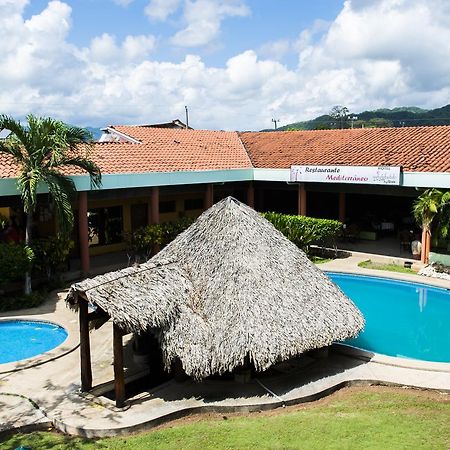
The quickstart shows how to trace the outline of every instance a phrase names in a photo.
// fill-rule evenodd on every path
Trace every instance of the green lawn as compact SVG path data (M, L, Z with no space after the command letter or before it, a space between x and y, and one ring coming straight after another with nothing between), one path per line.
M33 450L44 449L115 449L119 450L160 449L319 449L450 449L450 395L420 392L408 390L371 387L365 388L345 389L317 403L268 412L243 415L196 417L175 422L157 430L129 437L89 441L49 432L24 435L17 434L0 444L1 449L14 449L20 446L30 446Z
M317 256L313 256L309 259L315 264L322 264L333 260L332 258L328 258Z
M358 264L359 267L378 270L382 270L394 272L413 274L417 273L415 272L409 268L405 268L404 266L391 263L392 264L385 264L373 262L370 260L366 260L368 261L363 261Z

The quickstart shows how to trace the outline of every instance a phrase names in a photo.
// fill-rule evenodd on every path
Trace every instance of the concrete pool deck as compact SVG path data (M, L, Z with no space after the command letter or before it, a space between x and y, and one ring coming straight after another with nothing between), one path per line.
M99 400L91 396L79 395L79 353L76 349L78 342L78 316L64 305L65 291L52 295L42 307L16 313L0 314L0 318L20 318L52 321L65 327L69 332L70 345L65 344L69 350L73 347L76 351L62 352L60 348L55 349L54 358L49 361L47 353L39 365L30 366L29 360L16 364L18 371L6 373L0 365L0 431L15 428L45 427L50 424L67 433L95 437L123 434L151 427L168 420L201 411L214 411L221 412L261 410L314 400L344 386L354 384L375 384L400 385L426 389L435 389L450 395L450 364L432 363L366 354L341 352L342 348L335 347L327 358L319 359L304 357L279 365L276 369L246 384L233 381L212 380L196 383L191 380L180 382L173 380L154 389L143 392L129 399L127 408L117 410L111 401L103 397ZM111 324L107 323L101 329L91 333L94 386L113 380L112 367ZM431 279L416 275L371 270L357 267L357 263L371 257L355 255L348 258L330 261L319 266L324 270L386 277L429 284L450 289L450 282L438 279Z

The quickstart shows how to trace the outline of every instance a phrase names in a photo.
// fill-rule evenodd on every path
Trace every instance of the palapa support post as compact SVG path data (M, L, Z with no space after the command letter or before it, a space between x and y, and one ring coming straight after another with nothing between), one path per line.
M125 384L124 375L123 352L123 339L122 341L123 334L120 328L115 324L113 324L113 344L114 366L115 393L116 407L120 408L124 407L125 403Z
M339 220L341 223L345 223L346 211L346 195L344 192L340 192L339 195Z
M81 271L83 275L89 274L90 268L89 245L88 213L88 209L87 192L79 192L79 208L78 212L79 230L79 246L81 265Z
M80 342L80 355L81 377L81 392L88 392L92 387L92 372L91 361L90 344L89 329L88 306L87 300L78 296L79 314Z
M214 202L213 184L207 184L204 199L204 209L206 210L213 206Z
M306 191L304 183L300 183L298 189L298 215L306 216L307 206L307 200Z
M252 208L255 209L255 191L253 182L250 182L250 183L247 189L247 205Z

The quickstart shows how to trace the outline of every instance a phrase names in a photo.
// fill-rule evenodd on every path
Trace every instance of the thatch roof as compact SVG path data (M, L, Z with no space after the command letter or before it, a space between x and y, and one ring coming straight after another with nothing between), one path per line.
M290 358L308 350L329 345L334 341L347 339L358 334L364 326L363 316L351 301L295 246L254 210L229 196L216 204L200 216L195 223L146 263L86 280L72 286L67 301L74 303L76 292L81 292L92 302L107 312L116 325L127 331L138 332L157 328L166 366L178 357L186 373L198 379L232 370L243 363L247 354L257 370L264 370L278 361Z

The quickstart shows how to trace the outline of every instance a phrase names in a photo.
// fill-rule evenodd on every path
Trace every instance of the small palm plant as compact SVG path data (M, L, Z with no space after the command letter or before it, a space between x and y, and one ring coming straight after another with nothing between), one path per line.
M423 231L422 240L423 244L422 255L422 262L428 262L428 250L430 246L431 238L431 233L433 224L437 224L438 233L443 237L447 237L449 229L450 211L450 193L433 188L424 191L416 200L413 205L413 213L417 223L421 225Z
M74 221L71 199L76 190L73 180L66 175L75 168L90 174L91 184L98 188L101 184L101 175L99 167L89 158L89 152L92 146L92 136L87 130L68 125L56 119L38 117L31 115L27 115L27 125L23 125L18 121L6 115L0 115L0 130L7 129L12 133L4 140L0 141L0 153L5 153L11 155L18 167L18 173L17 182L23 204L23 209L27 216L25 242L27 246L31 242L32 222L33 214L37 205L37 194L38 186L43 185L47 186L50 198L55 208L59 232L67 235L73 227ZM31 293L31 274L27 272L25 278L25 293Z

